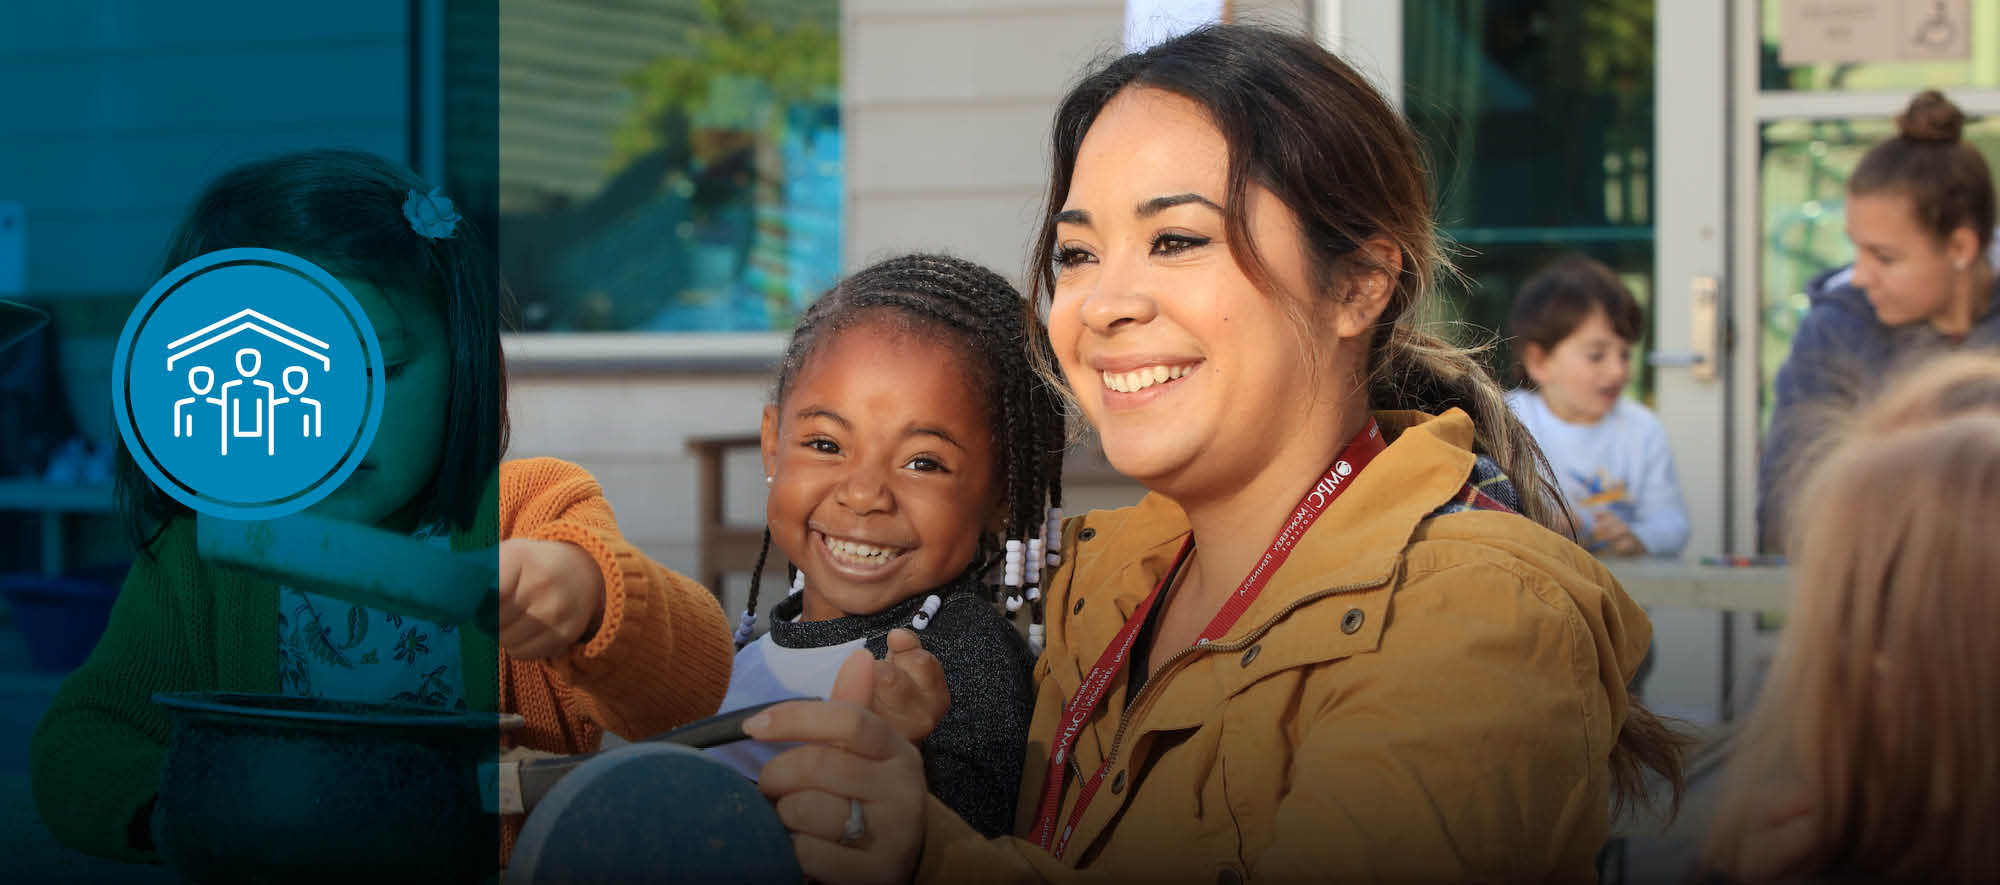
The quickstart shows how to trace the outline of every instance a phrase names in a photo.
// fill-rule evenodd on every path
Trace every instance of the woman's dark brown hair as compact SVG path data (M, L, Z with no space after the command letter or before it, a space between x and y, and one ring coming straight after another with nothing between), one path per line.
M1527 517L1562 533L1565 513L1539 449L1505 404L1504 392L1470 351L1434 335L1417 319L1438 278L1454 272L1442 249L1432 214L1429 173L1417 140L1403 119L1358 72L1305 37L1252 26L1222 25L1201 28L1146 50L1117 58L1084 77L1061 102L1054 120L1052 178L1031 274L1031 307L1052 296L1055 282L1055 217L1066 202L1079 149L1093 121L1114 96L1129 88L1153 88L1200 104L1229 146L1224 227L1234 256L1247 275L1268 292L1272 275L1249 231L1247 194L1253 185L1276 195L1296 217L1312 271L1311 292L1332 292L1349 273L1377 271L1360 245L1384 237L1401 251L1400 269L1366 357L1370 407L1438 413L1460 407L1474 419L1477 449L1491 456L1514 481ZM1614 787L1621 800L1644 796L1644 768L1656 771L1680 794L1682 742L1658 717L1634 703L1611 757ZM1054 363L1046 351L1037 355L1044 367Z
M1978 151L1961 139L1966 117L1957 106L1935 89L1918 93L1896 121L1900 133L1868 150L1850 177L1848 187L1850 194L1903 193L1912 199L1919 223L1941 241L1963 226L1972 228L1982 252L1990 245L1996 220L1995 186L1987 163Z

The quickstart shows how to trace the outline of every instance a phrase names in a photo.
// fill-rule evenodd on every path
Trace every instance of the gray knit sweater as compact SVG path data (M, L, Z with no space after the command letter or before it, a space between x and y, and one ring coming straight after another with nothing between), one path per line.
M1018 631L987 601L980 586L964 579L934 592L942 598L939 609L926 628L917 632L922 646L942 663L950 696L950 711L921 745L929 791L975 828L989 837L1010 833L1034 697L1032 678L1034 659ZM798 621L804 600L796 593L776 606L770 637L780 648L818 648L866 637L866 646L878 659L886 655L886 636L893 628L907 627L929 593L913 597L879 613L819 621Z

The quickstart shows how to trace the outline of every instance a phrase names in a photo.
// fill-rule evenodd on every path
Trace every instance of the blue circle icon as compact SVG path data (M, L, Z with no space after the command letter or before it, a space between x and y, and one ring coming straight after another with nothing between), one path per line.
M235 248L209 253L175 268L145 294L123 328L113 360L113 402L118 429L132 457L162 491L199 512L230 519L270 519L303 510L339 488L365 456L381 419L385 393L382 350L364 311L346 287L320 267L288 253L260 248Z

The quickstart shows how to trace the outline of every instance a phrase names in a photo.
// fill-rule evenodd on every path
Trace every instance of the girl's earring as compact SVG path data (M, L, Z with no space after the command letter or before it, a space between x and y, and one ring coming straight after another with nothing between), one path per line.
M774 482L774 475L765 475L765 481L767 485L772 485Z

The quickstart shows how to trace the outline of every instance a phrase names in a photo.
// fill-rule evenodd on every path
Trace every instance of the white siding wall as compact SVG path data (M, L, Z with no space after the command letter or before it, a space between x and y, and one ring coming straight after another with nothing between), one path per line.
M696 543L697 469L685 446L690 437L755 433L769 382L764 375L692 375L629 373L606 377L538 376L517 369L510 372L509 398L513 433L509 457L552 455L581 464L593 473L604 487L624 534L639 548L668 567L692 576L697 570ZM761 524L764 495L761 466L752 454L729 462L725 490L731 521L752 526ZM733 582L727 597L732 619L741 610L747 585Z
M849 0L843 4L843 100L848 152L845 257L851 266L903 250L945 250L992 267L1015 280L1022 280L1047 172L1048 128L1056 103L1087 62L1119 47L1123 20L1122 0L956 0L932 3L915 0Z

